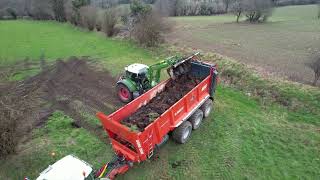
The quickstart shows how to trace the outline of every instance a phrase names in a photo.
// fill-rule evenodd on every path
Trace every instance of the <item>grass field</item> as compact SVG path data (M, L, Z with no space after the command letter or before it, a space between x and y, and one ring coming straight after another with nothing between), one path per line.
M129 42L124 42L107 39L103 36L105 35L78 29L68 24L60 24L56 22L18 21L0 21L0 32L1 36L0 51L0 65L9 65L27 58L38 61L41 55L44 54L45 59L54 60L58 58L66 58L72 56L89 56L93 58L102 59L106 66L112 66L115 64L114 68L109 68L114 72L118 72L121 68L134 60L134 61L138 62L142 60L148 63L151 63L151 53L135 46Z
M264 68L260 71L271 73L275 72L282 77L288 77L294 80L304 82L312 80L313 76L312 71L305 66L305 62L309 62L310 54L316 50L319 51L320 43L320 21L316 18L317 12L317 5L307 5L305 6L292 6L276 8L272 16L267 23L259 24L250 24L243 22L236 24L234 15L228 15L199 17L182 17L172 18L176 23L174 30L167 38L170 42L179 46L185 46L197 48L207 51L213 51L228 56L245 63Z
M220 84L217 93L214 113L206 120L199 130L194 131L189 142L184 145L179 145L170 140L161 150L158 158L138 164L126 174L118 179L317 179L320 175L320 160L319 155L320 143L320 131L319 122L315 121L318 116L298 111L293 115L287 108L273 104L264 106L241 92ZM106 39L99 34L82 31L65 24L50 22L18 21L0 21L0 32L1 36L0 49L1 62L3 66L15 66L14 64L28 56L36 61L45 48L45 56L51 60L76 55L91 56L98 59L107 69L115 73L127 64L139 61L151 64L154 54L150 52L137 47L127 42ZM43 128L33 130L31 140L23 143L18 148L18 153L0 161L0 179L21 179L25 176L33 178L51 163L68 154L74 154L92 164L97 168L112 158L113 152L110 145L82 128L74 128L69 124L74 120L57 111L48 121ZM97 123L92 114L88 121ZM56 156L50 156L53 151Z

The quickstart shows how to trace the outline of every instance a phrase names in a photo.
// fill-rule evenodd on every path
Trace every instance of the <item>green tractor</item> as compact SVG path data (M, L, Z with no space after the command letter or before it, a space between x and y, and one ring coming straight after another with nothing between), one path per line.
M194 59L199 53L196 53L191 56L184 58L176 56L170 57L158 63L148 66L143 64L135 63L130 65L125 68L125 72L123 76L122 75L117 83L117 93L119 98L122 102L127 103L131 101L142 94L158 84L160 82L161 70L167 68L168 75L173 79L174 79L180 76L189 72L190 68L190 60Z

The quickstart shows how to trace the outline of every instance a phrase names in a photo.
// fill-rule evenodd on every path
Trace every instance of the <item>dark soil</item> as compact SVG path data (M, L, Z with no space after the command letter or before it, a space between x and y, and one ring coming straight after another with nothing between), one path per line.
M134 130L137 130L141 132L151 123L185 95L197 85L201 82L202 79L198 78L188 75L183 75L177 79L169 81L166 85L165 89L154 98L146 105L142 107L132 115L121 122L123 124L129 127Z
M42 126L47 120L50 115L56 110L60 110L71 117L75 120L74 125L75 128L81 127L85 128L105 141L106 139L103 131L101 131L101 126L87 122L85 115L90 115L94 116L97 111L109 113L122 105L116 97L115 88L116 81L108 72L95 70L92 66L87 63L88 59L79 59L74 57L65 62L60 60L56 61L54 65L47 67L39 74L24 81L6 86L4 85L1 86L0 103L0 115L1 125L0 130L1 138L0 149L1 147L0 157L13 152L16 145L20 139L29 135L33 128Z

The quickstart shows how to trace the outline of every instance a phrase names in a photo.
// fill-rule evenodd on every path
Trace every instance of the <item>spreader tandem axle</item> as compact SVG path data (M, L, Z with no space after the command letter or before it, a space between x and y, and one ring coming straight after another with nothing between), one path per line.
M186 143L191 134L191 132L199 127L203 118L208 117L213 107L213 102L218 75L216 66L208 63L201 62L195 54L189 63L190 67L187 73L188 78L183 79L187 85L179 87L184 89L177 89L174 82L177 82L171 78L158 84L115 112L109 115L100 112L96 114L100 120L110 139L114 151L116 155L114 159L99 170L96 175L101 178L103 177L112 179L118 174L123 174L135 163L139 163L152 157L156 150L167 141L169 137L169 133L176 142L181 144ZM171 89L185 91L187 92L180 97L175 102L173 98L162 99L169 96L167 92L176 92ZM153 105L161 103L168 103L158 108ZM191 87L188 81L195 79ZM135 119L130 117L143 117L143 119ZM148 114L144 111L153 111ZM169 86L174 86L168 91ZM175 77L178 79L184 77Z

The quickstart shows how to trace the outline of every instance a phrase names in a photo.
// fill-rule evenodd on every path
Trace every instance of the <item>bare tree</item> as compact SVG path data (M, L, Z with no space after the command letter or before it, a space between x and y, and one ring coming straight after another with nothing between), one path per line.
M163 16L171 16L175 14L175 5L176 1L174 0L157 0L154 5L155 8L158 12L159 13Z
M51 0L52 8L54 14L55 20L60 22L64 22L66 21L65 6L65 0Z
M320 19L320 1L318 4L318 19Z
M227 13L229 9L229 7L232 2L232 0L223 0L223 2L225 6L225 10L223 10Z
M96 24L97 10L95 7L91 6L84 6L82 7L81 7L79 11L80 11L81 22L81 26L86 28L91 31L94 30Z
M312 84L315 86L316 86L318 79L319 81L320 75L320 53L317 53L313 55L312 60L311 62L306 64L307 66L308 67L313 70L314 74L314 79Z
M251 22L263 22L267 21L268 17L270 17L272 13L272 10L273 4L271 0L247 0L247 3L245 4L246 12L246 16L248 21Z
M32 4L31 1L33 0L24 0L23 8L24 10L24 15L29 16L31 16L32 13L31 12L32 7L31 4Z
M17 19L17 13L16 9L10 7L6 9L7 13L14 19Z
M139 44L144 45L148 47L156 46L160 43L164 41L163 35L166 31L170 30L170 24L166 24L166 23L161 15L160 15L154 11L151 12L147 14L142 14L138 16L138 20L135 24L133 30L133 36L137 41Z
M50 0L32 0L31 3L31 15L34 19L41 20L48 20L53 18L53 14L52 9L50 6Z
M7 12L6 13L14 18L18 16L22 16L26 15L25 8L24 9L25 2L28 0L0 0L0 10L5 11L7 10L5 9L11 9L9 10L11 11ZM12 15L13 11L10 10L15 10L14 11L14 15L13 13Z
M245 15L248 21L252 23L259 22L263 22L267 21L268 17L270 17L272 13L273 4L272 0L234 0L234 2L232 4L232 12L236 15L237 21L238 22L239 22L239 18L243 15Z
M236 0L232 3L231 8L232 13L236 16L236 22L239 23L239 20L240 18L243 14L243 12L245 8L244 4L242 0Z
M132 16L136 16L149 13L150 11L151 13L152 7L148 4L143 3L141 0L132 0L132 3L130 4L130 8Z
M69 21L70 22L75 25L81 25L81 21L80 10L81 7L86 6L90 4L90 0L68 0L68 2L66 4L67 8L66 12L67 14L67 18Z
M119 0L91 0L91 5L96 7L103 8L109 8L114 7L119 4Z
M150 5L144 3L140 0L133 0L130 6L131 12L129 24L130 37L132 37L141 45L148 46L146 47L156 46L164 40L163 35L163 33L169 29L169 24L166 24L166 22L161 14L150 6Z
M117 28L116 30L115 26L117 22L118 16L116 10L112 8L110 8L106 10L103 16L103 18L102 22L103 28L102 28L106 35L109 37L113 36L117 31Z

